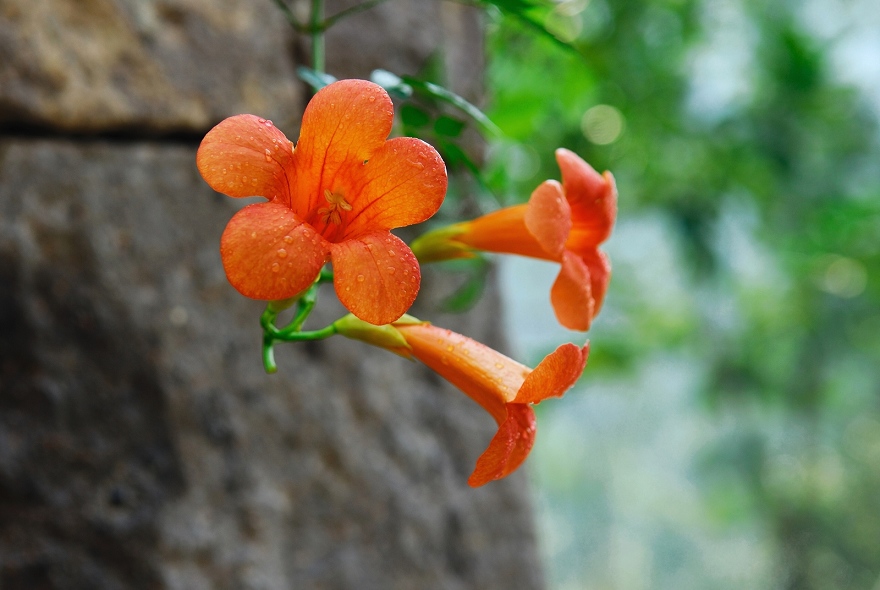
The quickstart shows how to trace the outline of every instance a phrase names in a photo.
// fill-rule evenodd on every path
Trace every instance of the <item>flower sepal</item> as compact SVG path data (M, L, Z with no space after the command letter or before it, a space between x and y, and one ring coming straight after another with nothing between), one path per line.
M406 358L412 358L411 348L399 330L393 324L375 325L358 318L351 313L336 321L333 325L337 334L348 338L365 342L374 346L384 348ZM425 323L405 313L395 324L408 325Z
M478 255L473 248L455 239L456 237L466 233L467 229L464 223L458 223L429 231L416 238L410 245L413 252L420 263L426 263L465 258L473 258Z

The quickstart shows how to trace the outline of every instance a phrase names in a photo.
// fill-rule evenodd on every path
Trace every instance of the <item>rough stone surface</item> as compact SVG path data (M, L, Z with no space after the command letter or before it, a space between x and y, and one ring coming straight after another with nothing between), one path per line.
M14 130L36 128L77 133L157 134L202 132L224 117L244 112L258 113L283 125L293 124L302 108L305 90L296 78L297 55L307 58L308 38L296 35L271 0L1 0L0 5L0 125ZM384 68L403 74L416 74L432 56L440 59L457 89L471 98L478 95L483 62L476 9L430 0L394 0L340 21L327 34L327 69L338 78L354 77L367 78L373 69ZM341 0L328 3L327 14L332 15L355 3ZM293 8L306 8L306 2L298 2Z
M279 373L268 377L261 368L257 319L262 305L239 296L227 283L219 260L218 241L224 226L241 202L215 194L203 183L194 166L196 140L158 140L170 130L195 138L221 117L245 110L272 117L293 138L305 91L292 75L300 45L276 16L271 0L0 0L0 590L231 589L529 589L541 587L526 480L522 473L473 491L465 478L496 428L489 416L421 365L343 338L278 348ZM371 22L348 30L355 54L331 53L327 63L341 78L380 66L412 74L439 51L459 92L478 96L481 58L473 10L424 0L398 0L353 17ZM465 316L442 316L427 295L450 289L448 278L427 273L414 313L487 342L500 344L496 293ZM323 293L313 326L321 326L343 313L331 290Z
M279 373L270 377L261 370L257 325L260 304L240 297L227 284L219 262L216 239L238 204L207 189L193 168L194 147L15 141L0 143L0 243L2 359L0 366L0 588L15 588L273 588L532 588L538 586L532 529L522 473L474 491L466 485L467 474L494 431L494 424L476 405L416 363L340 338L309 345L285 345L278 350ZM440 317L439 323L497 342L492 296L467 317ZM338 316L332 291L323 294L317 326ZM424 306L415 313L438 317Z
M119 132L158 133L198 131L224 117L241 112L256 112L281 120L301 110L302 88L296 83L292 33L270 0L247 2L235 0L1 0L0 5L0 122L9 125L32 125L71 132Z

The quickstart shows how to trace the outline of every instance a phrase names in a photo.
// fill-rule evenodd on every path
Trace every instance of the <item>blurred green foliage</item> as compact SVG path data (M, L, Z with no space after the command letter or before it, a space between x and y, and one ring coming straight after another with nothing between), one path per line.
M640 255L616 266L606 309L591 334L593 349L587 378L616 377L637 372L647 358L676 353L691 362L698 377L693 406L715 424L737 423L736 429L723 429L692 461L691 469L710 518L724 527L758 520L773 540L773 587L790 589L877 588L880 581L880 136L877 107L865 92L839 81L832 59L836 38L819 35L811 25L801 3L748 0L568 0L541 8L529 2L530 23L514 15L520 2L503 2L490 20L489 115L507 138L493 142L485 179L507 202L524 201L543 179L560 177L552 152L561 145L575 151L600 170L611 169L619 183L621 227L632 220L651 219L665 227L680 277L656 272L648 285L635 274ZM602 500L597 489L572 488L578 503ZM813 13L836 10L840 2L813 3ZM534 34L536 22L557 35ZM683 289L666 285L681 280Z

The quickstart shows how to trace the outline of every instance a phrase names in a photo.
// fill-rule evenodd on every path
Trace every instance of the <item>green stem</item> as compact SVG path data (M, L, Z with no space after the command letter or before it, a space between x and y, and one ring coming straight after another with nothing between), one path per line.
M310 24L310 29L312 52L312 69L318 72L324 72L326 65L324 31L326 28L322 22L323 16L323 0L312 0L312 6Z
M264 334L262 350L262 357L265 370L267 374L273 374L277 372L277 367L274 356L274 338L268 334Z
M319 283L333 282L334 278L333 271L323 267L319 275L318 282Z
M287 341L303 341L320 340L328 338L336 334L338 330L334 324L331 324L319 330L305 331L287 332L283 331L271 336L272 340Z
M317 301L317 294L318 284L316 283L302 295L297 304L297 311L292 321L278 333L284 333L299 332L311 312L315 306Z

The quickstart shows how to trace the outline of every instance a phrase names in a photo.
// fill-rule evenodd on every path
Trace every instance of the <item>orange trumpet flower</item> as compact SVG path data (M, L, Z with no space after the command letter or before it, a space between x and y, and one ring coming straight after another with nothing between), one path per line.
M212 189L232 197L263 196L268 202L246 206L232 217L222 236L220 248L222 261L230 283L245 296L263 300L284 300L300 294L314 283L324 263L332 261L335 288L340 301L356 316L375 325L396 321L412 305L420 286L419 264L409 247L388 230L421 222L432 216L441 205L447 186L446 166L434 148L419 139L402 137L387 140L393 122L393 106L387 93L378 85L362 80L344 80L329 85L317 93L306 107L296 148L271 122L251 115L235 115L221 122L206 135L197 152L197 167Z
M598 247L609 237L615 221L617 208L617 193L613 177L609 171L601 175L577 155L567 149L558 149L555 154L562 173L562 183L552 180L544 181L532 194L527 204L504 208L473 220L459 223L427 233L412 243L413 249L421 263L473 256L476 250L519 255L560 262L560 272L551 289L551 302L558 320L565 328L586 331L601 308L610 278L610 260Z
M386 348L407 357L415 357L477 402L494 418L499 427L488 447L478 459L474 470L468 480L469 485L476 487L507 476L519 467L529 454L536 436L536 418L531 405L550 397L560 397L578 380L586 364L589 344L582 347L567 343L560 346L533 369L519 363L485 345L457 333L405 316L390 326L369 326L349 315L335 322L336 333Z

